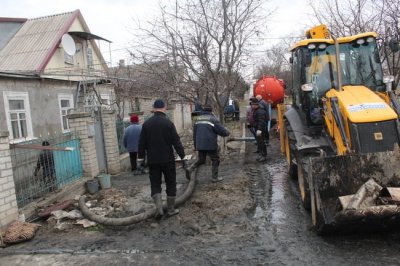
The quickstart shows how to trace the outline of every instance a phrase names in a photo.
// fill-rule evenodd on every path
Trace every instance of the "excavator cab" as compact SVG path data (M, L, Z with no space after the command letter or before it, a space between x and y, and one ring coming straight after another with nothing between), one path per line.
M301 109L306 117L310 125L314 125L321 124L321 120L315 117L318 108L322 108L322 100L328 90L332 89L339 90L338 71L341 71L342 81L342 86L347 86L362 85L373 91L386 92L386 86L383 80L383 74L378 51L377 45L375 40L376 34L372 33L367 33L353 39L347 38L339 42L339 51L340 69L337 69L335 44L332 39L307 39L303 45L292 48L293 88L293 104Z

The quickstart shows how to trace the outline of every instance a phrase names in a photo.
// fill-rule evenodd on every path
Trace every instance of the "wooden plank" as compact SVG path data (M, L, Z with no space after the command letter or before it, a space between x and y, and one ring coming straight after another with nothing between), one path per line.
M30 149L37 150L48 150L67 151L72 151L76 148L72 147L53 146L44 146L36 144L10 144L10 148Z

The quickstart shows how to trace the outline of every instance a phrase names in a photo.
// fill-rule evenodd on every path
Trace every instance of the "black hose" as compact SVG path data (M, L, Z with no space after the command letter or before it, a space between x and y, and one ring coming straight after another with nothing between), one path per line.
M134 224L150 218L155 216L157 210L154 208L143 213L138 214L131 216L120 218L114 218L101 216L94 213L86 206L85 201L86 196L81 196L79 199L79 207L83 215L90 220L103 225L116 226L124 226ZM197 168L193 168L195 169L191 169L190 174L191 178L183 194L176 198L175 206L179 206L188 200L194 191L197 173ZM166 203L162 206L166 211ZM191 174L195 171L196 169L196 174Z

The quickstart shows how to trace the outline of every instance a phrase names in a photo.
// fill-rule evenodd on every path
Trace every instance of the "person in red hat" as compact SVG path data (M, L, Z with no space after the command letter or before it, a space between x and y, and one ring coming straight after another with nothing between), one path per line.
M130 118L131 125L126 128L124 132L123 142L125 147L128 151L130 156L131 170L134 171L137 169L137 157L139 141L140 136L142 128L142 127L139 123L139 118L136 114L132 114Z

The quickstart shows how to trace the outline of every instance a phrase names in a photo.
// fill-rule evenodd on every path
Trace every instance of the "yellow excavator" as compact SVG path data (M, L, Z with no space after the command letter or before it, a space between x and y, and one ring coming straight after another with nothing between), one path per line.
M293 82L291 104L285 103L278 106L278 117L280 132L281 150L286 156L289 167L289 175L298 179L299 189L302 202L306 209L311 210L312 222L318 233L330 232L344 225L354 225L387 224L392 223L400 225L400 156L399 147L400 139L399 118L400 106L391 88L393 76L384 76L376 39L378 34L369 32L347 37L333 37L325 25L320 25L306 31L306 39L297 42L291 49L292 78Z

